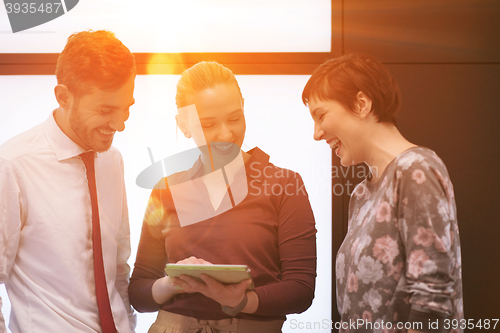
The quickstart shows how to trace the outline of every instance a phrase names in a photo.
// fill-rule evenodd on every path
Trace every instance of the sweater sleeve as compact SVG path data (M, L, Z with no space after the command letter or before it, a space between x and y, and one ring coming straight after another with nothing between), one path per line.
M277 204L277 209L279 222L278 227L278 245L281 267L281 282L255 288L259 301L258 310L253 314L267 316L282 316L292 313L301 313L308 309L314 297L316 270L316 231L314 217L302 179L298 174L294 174L283 186L283 194Z
M130 302L135 309L140 312L151 312L158 311L161 305L154 300L152 293L152 286L156 280L165 276L164 268L168 260L165 249L164 239L162 232L166 213L161 200L162 190L154 188L148 202L143 222L142 230L134 269L130 280L129 291Z
M456 290L457 283L460 278L460 250L453 189L444 164L437 158L418 159L410 165L405 165L398 173L399 183L399 226L406 252L406 276L411 306L410 320L424 322L424 329L429 319L445 318L451 314L454 305L451 301L451 295L462 290Z

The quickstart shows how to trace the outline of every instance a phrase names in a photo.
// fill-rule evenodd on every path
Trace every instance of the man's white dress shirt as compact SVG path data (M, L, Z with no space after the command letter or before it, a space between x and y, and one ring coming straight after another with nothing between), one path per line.
M54 333L81 332L101 332L99 316L96 300L93 263L91 202L84 163L78 155L85 151L62 132L51 114L45 122L11 139L0 147L0 283L5 283L12 306L9 328L15 333L48 332ZM123 160L118 150L112 147L108 152L98 153L95 162L95 168L102 240L103 259L111 308L118 332L134 331L136 318L128 300L128 285L130 269L127 263L130 252L130 238L126 196L123 175ZM0 332L4 332L6 327L0 327Z

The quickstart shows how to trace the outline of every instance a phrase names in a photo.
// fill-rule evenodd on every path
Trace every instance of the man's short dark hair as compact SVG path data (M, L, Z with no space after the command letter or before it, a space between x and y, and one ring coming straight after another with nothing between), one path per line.
M77 33L70 36L64 49L58 58L56 70L57 83L67 86L69 90L78 98L85 94L94 86L102 90L112 90L117 89L122 86L131 75L136 73L134 56L130 51L112 32L103 30L95 31L90 30Z
M316 69L308 81L303 91L302 97L303 103L307 105L309 100L313 99L326 100L334 100L340 103L349 110L354 110L354 105L358 92L364 92L372 101L372 111L379 122L388 122L396 124L396 117L399 111L401 103L401 93L397 83L392 77L387 69L381 63L370 56L362 54L347 54L340 57L328 60Z

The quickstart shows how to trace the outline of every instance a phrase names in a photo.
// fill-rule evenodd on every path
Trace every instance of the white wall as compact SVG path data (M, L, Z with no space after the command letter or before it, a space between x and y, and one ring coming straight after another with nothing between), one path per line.
M320 322L325 319L330 321L331 311L331 184L331 151L327 145L313 141L313 123L300 97L308 76L270 76L237 76L245 101L245 112L247 123L247 131L243 149L247 150L257 146L270 155L273 164L299 172L302 176L309 194L317 225L318 267L315 299L310 309L303 314L290 316L284 326L284 332L301 332L290 325L292 319L302 322ZM125 164L125 176L129 206L132 252L129 264L133 267L140 234L143 215L150 191L138 187L135 183L136 176L151 163L146 147L151 147L156 161L192 146L180 133L176 136L174 117L176 110L174 98L178 75L137 76L135 94L136 103L131 109L131 115L124 132L116 134L114 144L122 153ZM54 76L0 76L0 145L9 138L44 121L57 106L53 91L56 81ZM137 333L146 332L157 314L139 314ZM2 311L8 320L10 304L2 286L0 294L4 302ZM329 329L306 331L309 332L329 332Z

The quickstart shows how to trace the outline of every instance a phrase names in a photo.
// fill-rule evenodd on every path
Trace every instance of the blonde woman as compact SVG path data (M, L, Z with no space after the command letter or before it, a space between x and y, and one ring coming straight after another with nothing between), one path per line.
M230 70L215 62L201 62L183 72L177 87L176 103L179 110L177 124L185 136L193 139L200 149L201 156L191 169L163 179L152 192L144 220L140 244L129 290L131 303L139 311L159 311L158 317L149 332L280 332L286 314L303 312L310 306L314 296L316 268L315 222L308 198L299 174L269 164L269 156L257 147L245 153L241 149L246 129L243 98L236 78ZM246 280L238 284L224 285L207 276L201 281L185 276L173 279L165 275L164 270L166 263L215 264L235 264L248 265L256 288L252 291L245 290L251 281ZM229 191L224 187L222 193L208 185L205 179L214 172L214 155L227 156L229 153L242 158L241 168L233 168L233 182L237 182L237 175L243 175L243 181L246 185L247 194L231 205L229 197L237 197L232 183ZM183 207L173 201L174 184L194 184L185 196ZM183 226L181 213L207 215Z

